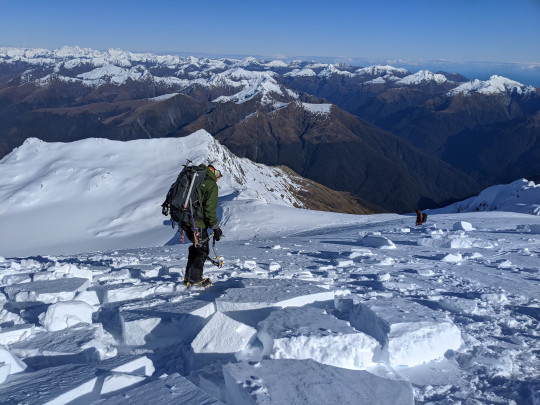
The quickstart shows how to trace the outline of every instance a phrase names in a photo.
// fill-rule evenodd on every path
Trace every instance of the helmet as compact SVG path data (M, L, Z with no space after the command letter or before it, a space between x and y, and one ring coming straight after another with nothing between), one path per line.
M217 161L210 161L207 166L209 167L211 166L218 170L222 169L222 165L221 162Z
M213 167L214 169L214 174L216 175L216 179L218 179L222 177L222 170L223 166L222 166L221 162L217 161L210 161L212 162L208 163L208 167Z

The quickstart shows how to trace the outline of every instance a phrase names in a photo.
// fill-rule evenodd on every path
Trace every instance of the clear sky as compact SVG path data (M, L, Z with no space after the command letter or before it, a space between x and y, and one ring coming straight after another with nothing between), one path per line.
M540 0L374 0L370 1L336 0L286 0L230 0L153 0L91 0L0 0L0 46L42 47L51 49L69 45L105 50L110 48L161 53L182 52L194 54L302 57L339 57L350 60L397 61L412 65L436 59L460 63L479 62L486 64L519 64L521 70L540 66Z

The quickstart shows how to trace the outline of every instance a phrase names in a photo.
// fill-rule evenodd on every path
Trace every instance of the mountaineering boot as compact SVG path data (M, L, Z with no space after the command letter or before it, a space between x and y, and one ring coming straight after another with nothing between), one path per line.
M212 281L208 278L206 278L197 284L201 287L209 287L212 283Z

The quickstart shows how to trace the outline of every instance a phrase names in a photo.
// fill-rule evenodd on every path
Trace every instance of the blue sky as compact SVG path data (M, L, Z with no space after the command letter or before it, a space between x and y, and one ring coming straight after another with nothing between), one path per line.
M0 46L14 46L56 48L66 45L99 49L118 48L132 51L165 52L180 52L197 55L206 54L219 56L240 55L299 57L329 57L363 64L389 62L398 65L426 67L449 64L465 69L490 70L495 74L500 70L529 71L540 77L540 0L453 0L313 1L275 0L270 1L182 0L127 1L123 0L66 1L62 0L0 0Z

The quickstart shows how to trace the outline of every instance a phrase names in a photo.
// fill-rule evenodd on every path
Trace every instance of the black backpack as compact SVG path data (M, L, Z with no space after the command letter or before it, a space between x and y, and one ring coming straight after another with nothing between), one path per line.
M203 211L200 202L200 194L199 187L205 179L207 175L206 166L202 165L198 166L189 166L185 165L184 168L170 188L167 194L164 206L167 204L170 210L171 219L175 222L180 223L194 225L194 220L203 218Z
M428 215L426 213L422 213L422 221L424 224L427 220Z

